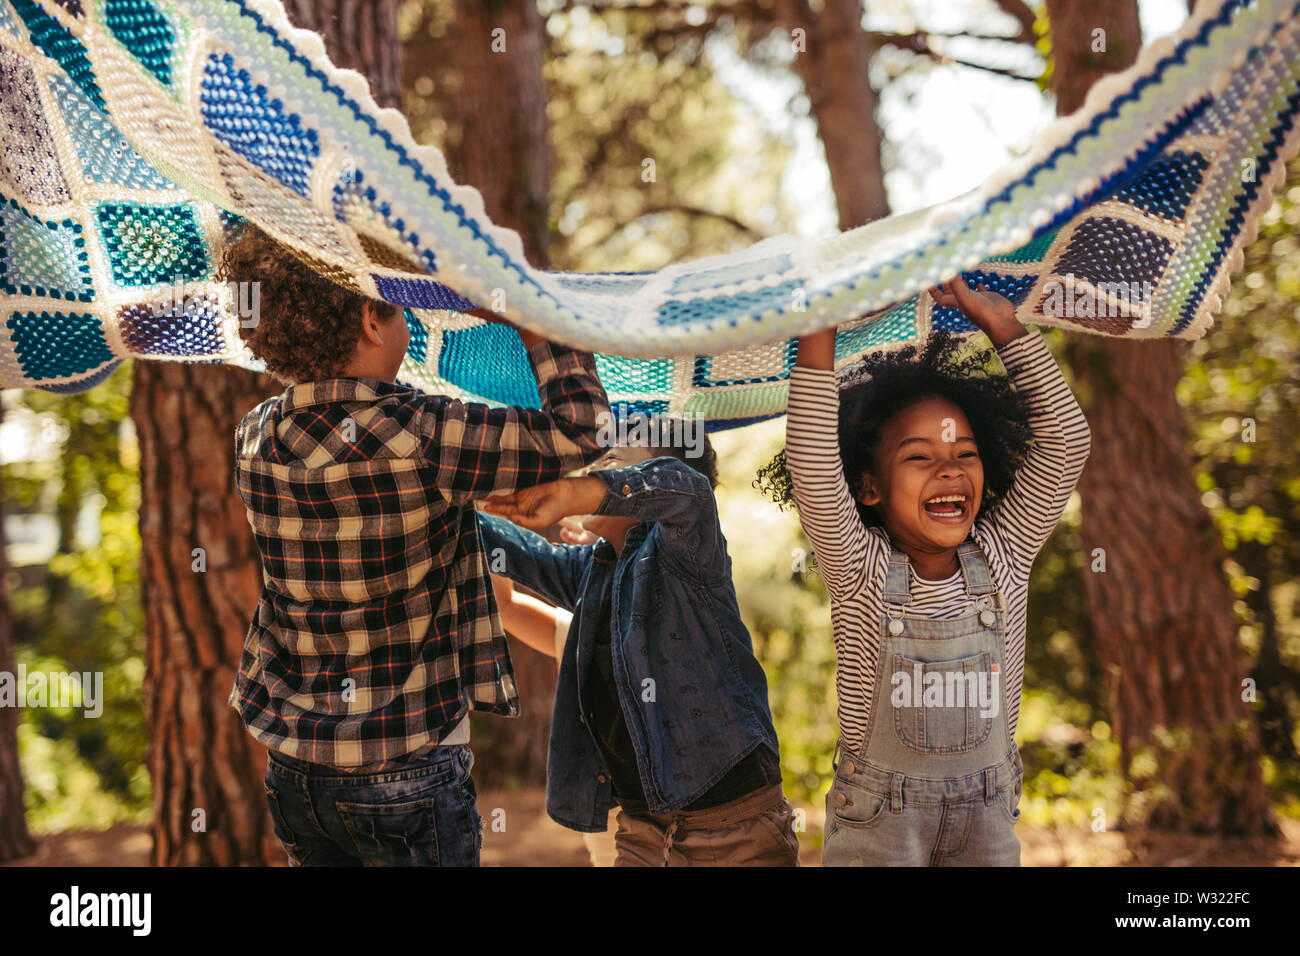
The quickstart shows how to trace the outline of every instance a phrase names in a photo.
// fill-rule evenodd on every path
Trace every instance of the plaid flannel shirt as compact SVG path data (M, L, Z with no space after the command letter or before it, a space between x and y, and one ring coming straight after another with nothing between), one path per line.
M560 478L598 458L597 421L609 408L591 354L541 342L529 349L542 401L541 410L467 403L374 379L344 378L297 385L255 407L241 422L236 437L236 479L263 562L264 582L229 703L240 711L252 734L270 748L299 759L355 772L372 772L389 762L414 759L438 744L470 709L515 716L519 702L504 632L495 603L472 500Z

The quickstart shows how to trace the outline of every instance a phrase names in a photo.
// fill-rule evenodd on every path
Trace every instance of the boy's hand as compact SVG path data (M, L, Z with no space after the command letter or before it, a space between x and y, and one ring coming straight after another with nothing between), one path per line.
M959 310L998 347L1028 333L1028 329L1017 319L1014 305L1000 294L988 291L982 283L973 291L960 275L950 281L931 288L929 293L938 305Z
M577 478L565 478L520 490L507 495L494 496L480 500L479 505L483 510L535 531L543 531L570 515L592 513L598 508L606 493L605 485L600 479L589 477Z
M600 540L599 536L583 527L581 523L568 516L560 520L560 537L565 544L583 546L592 545Z

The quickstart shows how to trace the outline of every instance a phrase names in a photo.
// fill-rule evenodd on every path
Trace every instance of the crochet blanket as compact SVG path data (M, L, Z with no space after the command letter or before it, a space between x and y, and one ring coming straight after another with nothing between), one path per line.
M1290 0L1208 1L1178 33L1146 48L1133 68L1097 83L1082 110L1047 129L1029 154L965 197L824 238L776 237L741 251L642 273L556 274L529 266L517 235L488 221L478 191L452 182L438 150L415 144L400 113L377 108L361 75L333 67L317 34L292 28L277 0L0 0L0 385L76 392L104 379L125 356L259 366L237 334L253 304L248 293L213 282L213 251L240 216L255 221L336 282L403 306L414 334L399 379L432 392L536 406L537 396L518 335L457 312L477 303L556 340L596 350L601 377L615 405L700 415L721 429L782 413L796 335L838 325L837 366L847 370L862 354L921 340L935 327L974 334L960 314L937 306L920 290L960 272L1011 298L1022 321L1115 337L1203 336L1297 142L1296 112L1300 105L1300 3Z

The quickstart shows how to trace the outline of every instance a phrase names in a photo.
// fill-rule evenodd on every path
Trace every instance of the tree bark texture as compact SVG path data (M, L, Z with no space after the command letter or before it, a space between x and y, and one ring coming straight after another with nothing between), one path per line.
M235 425L253 405L280 390L271 379L231 368L136 361L130 402L140 445L142 588L147 636L145 702L149 739L148 762L154 788L153 865L233 865L269 862L283 856L271 828L262 787L266 750L247 731L238 713L227 705L247 630L263 584L260 561L233 479Z
M455 20L448 34L449 53L459 79L454 120L459 133L445 145L449 170L457 182L475 186L483 195L486 212L494 222L520 232L530 264L544 268L547 262L549 193L551 170L545 88L542 71L545 42L544 24L533 0L454 0Z

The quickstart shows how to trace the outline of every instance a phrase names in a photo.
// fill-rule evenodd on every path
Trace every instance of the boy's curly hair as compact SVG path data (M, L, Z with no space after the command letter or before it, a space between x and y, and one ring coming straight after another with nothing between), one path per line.
M716 490L719 483L719 472L716 452L707 433L701 428L702 441L696 455L684 440L671 442L664 444L656 444L653 440L649 446L653 454L675 457L704 476L709 482L712 489ZM683 429L688 426L682 424Z
M249 329L240 324L240 335L254 355L264 361L270 374L289 385L341 376L357 346L364 302L372 301L379 317L389 320L400 313L400 307L368 297L330 281L307 265L292 248L280 243L249 221L241 221L230 230L218 256L217 275L222 282L256 282L260 284L258 321Z
M989 375L988 368L992 350L979 350L960 356L960 340L944 332L933 332L921 351L915 345L865 358L852 374L858 381L840 390L838 445L846 479L854 489L864 472L875 471L875 452L884 426L889 420L925 397L942 397L959 407L971 424L984 467L984 489L981 514L993 509L1009 491L1016 471L1026 455L1032 438L1028 406L1005 375ZM784 449L759 471L754 486L781 506L795 505ZM883 524L875 507L857 503L859 515L867 527Z
M716 491L720 480L717 453L701 420L689 421L679 418L661 419L657 426L649 429L648 440L645 446L651 454L651 458L664 456L676 458L708 479L711 489ZM702 440L693 451L687 436L687 429L695 425L699 426ZM627 417L629 428L646 413L638 413ZM603 462L603 457L594 464L599 465Z

